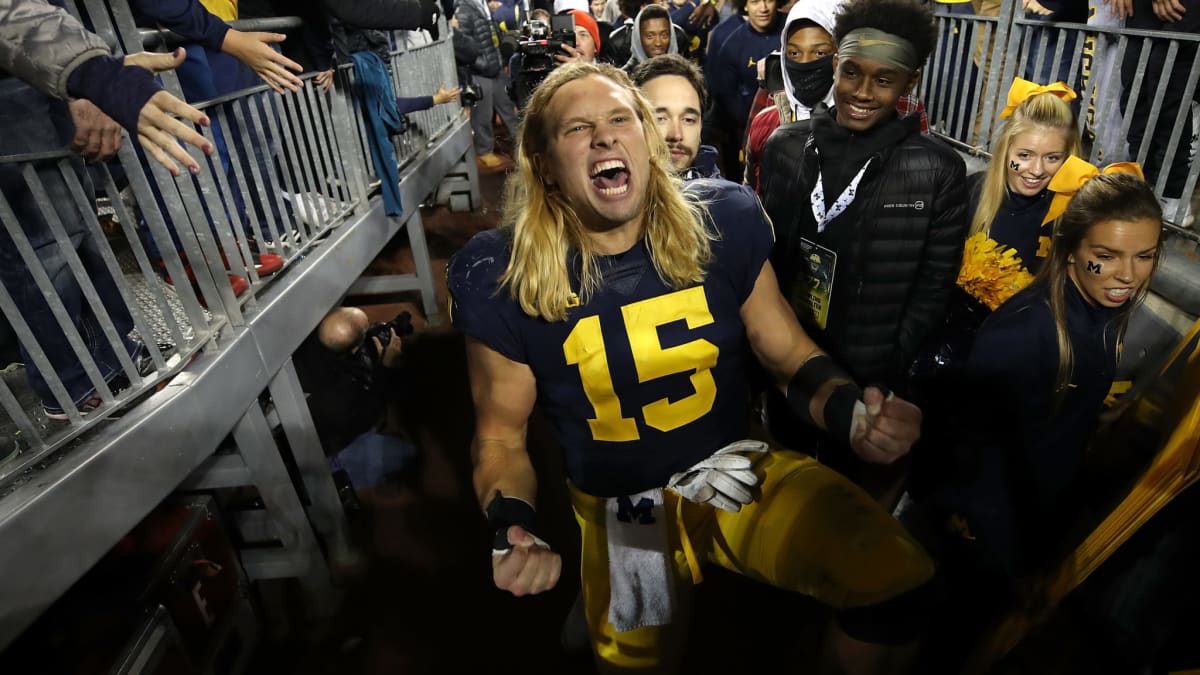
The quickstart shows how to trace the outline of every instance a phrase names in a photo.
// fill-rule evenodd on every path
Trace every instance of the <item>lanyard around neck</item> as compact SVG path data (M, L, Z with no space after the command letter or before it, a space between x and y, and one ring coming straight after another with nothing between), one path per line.
M811 204L813 216L817 223L817 231L821 234L831 221L843 213L850 204L854 201L859 184L874 157L869 158L830 207L826 210L823 182L823 173L820 167L820 159L819 152L817 152L818 164L818 175L816 184L811 194Z

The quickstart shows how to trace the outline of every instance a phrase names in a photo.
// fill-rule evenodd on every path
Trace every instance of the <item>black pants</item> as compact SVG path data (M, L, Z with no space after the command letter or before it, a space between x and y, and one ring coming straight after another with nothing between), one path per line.
M1194 121L1190 109L1191 100L1199 100L1194 91L1190 100L1184 100L1186 86L1196 52L1195 43L1181 42L1171 69L1165 69L1169 44L1165 41L1152 42L1137 102L1131 112L1127 106L1144 46L1142 38L1130 38L1121 65L1123 106L1130 119L1128 137L1130 155L1136 158L1143 143L1149 143L1149 150L1143 169L1149 182L1155 185L1165 165L1168 175L1162 197L1177 198L1182 195L1189 167L1189 148ZM1159 30L1183 33L1200 33L1200 0L1181 0L1188 10L1181 21L1168 23L1161 20L1153 13L1152 0L1134 0L1134 14L1125 22L1128 28ZM1167 156L1168 145L1181 107L1186 108L1177 149L1171 157ZM1157 122L1151 132L1147 134L1151 111L1158 91L1162 91L1162 102Z

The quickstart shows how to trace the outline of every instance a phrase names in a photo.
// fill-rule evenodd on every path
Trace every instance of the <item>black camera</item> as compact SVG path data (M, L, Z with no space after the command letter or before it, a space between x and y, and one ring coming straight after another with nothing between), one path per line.
M461 105L468 108L473 107L477 104L481 97L479 90L468 74L466 78L460 78L460 87L461 85L460 99Z
M402 311L390 321L373 323L367 328L360 352L375 367L382 367L382 355L389 345L392 331L401 339L413 333L414 329L411 320L411 314L406 311ZM378 338L379 345L377 349L375 342Z
M517 44L517 51L521 56L521 67L513 83L513 99L519 108L523 107L529 95L559 63L554 57L568 54L562 49L563 45L576 46L575 25L574 15L568 14L551 16L549 25L543 20L531 20L524 26L521 39Z

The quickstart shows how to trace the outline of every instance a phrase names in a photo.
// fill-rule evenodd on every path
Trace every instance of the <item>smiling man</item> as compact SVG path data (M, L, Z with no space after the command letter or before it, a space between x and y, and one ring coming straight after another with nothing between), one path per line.
M813 338L862 381L885 383L894 391L908 393L907 371L924 339L943 318L945 302L957 276L968 220L964 162L948 146L920 133L919 115L899 116L896 102L914 87L936 37L931 11L912 0L849 0L835 17L834 36L838 44L834 65L833 107L817 106L810 119L783 125L772 134L765 148L760 175L764 205L776 227L779 240L772 259L779 271L781 287ZM772 430L819 453L824 445L820 438L798 439L797 434L810 435L786 415L783 405L771 406Z
M632 54L623 67L627 72L631 72L637 65L657 56L680 53L676 38L675 28L671 22L669 12L660 5L652 3L643 7L639 12L633 25Z
M554 544L537 537L537 478L525 446L528 421L536 402L556 430L582 539L582 582L585 614L601 672L619 669L676 671L683 641L685 597L704 565L715 564L820 600L837 608L836 648L827 653L878 665L877 672L901 673L885 645L912 637L932 570L927 556L894 519L851 483L806 456L749 439L746 344L799 414L842 440L866 461L890 463L906 453L919 433L920 412L913 405L873 388L861 389L809 340L779 292L768 256L773 240L772 229L750 189L724 181L696 180L679 187L650 105L621 69L577 63L557 68L533 93L520 129L516 172L509 177L504 228L478 234L451 260L447 274L453 322L465 335L476 421L472 451L475 492L495 533L491 555L495 586L519 596L553 589L562 570Z
M758 63L779 47L782 22L778 13L776 0L747 0L744 9L746 20L721 43L710 48L709 59L705 66L705 72L716 103L722 110L723 115L733 123L730 131L731 149L722 144L722 151L731 156L725 157L727 169L738 168L732 175L741 175L741 158L735 156L741 148L745 130L748 124L754 96L758 89Z
M656 122L667 144L671 163L676 173L686 180L720 177L717 151L713 146L701 145L702 113L707 104L707 90L702 73L698 67L679 55L664 55L644 62L634 69L632 78L652 105Z

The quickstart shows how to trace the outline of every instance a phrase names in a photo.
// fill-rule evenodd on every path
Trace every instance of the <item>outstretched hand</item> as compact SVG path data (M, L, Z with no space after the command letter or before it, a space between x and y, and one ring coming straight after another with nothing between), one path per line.
M440 83L438 90L434 94L432 98L435 105L448 103L459 100L462 87L456 86L452 89L446 89L444 83Z
M907 454L920 436L922 413L916 405L892 395L885 397L882 391L875 387L867 387L862 394L867 414L857 423L851 444L855 453L865 461L878 464L891 464Z
M148 154L165 167L175 176L179 175L179 169L173 159L183 163L192 174L199 173L200 167L177 141L182 141L198 148L206 154L211 155L214 148L205 138L191 127L172 116L177 116L196 124L207 127L210 121L205 114L165 91L159 91L147 101L139 113L137 125L138 140ZM186 52L181 48L172 53L141 53L126 55L123 62L125 66L138 66L155 73L173 69L183 62Z
M304 85L296 74L303 71L302 66L271 48L269 44L283 42L286 38L284 34L260 32L246 32L230 29L226 35L221 49L257 73L262 80L277 92L282 94L285 89L295 92Z
M556 584L561 573L561 557L533 535L520 526L513 525L508 528L507 537L512 547L503 553L494 553L492 557L494 582L497 588L511 592L515 596L532 595L552 589Z
M1187 9L1179 0L1152 0L1152 9L1155 15L1161 20L1165 22L1177 22L1183 19Z
M321 87L322 91L328 92L333 85L335 69L331 68L328 70L319 72L314 78L314 82L317 86Z

